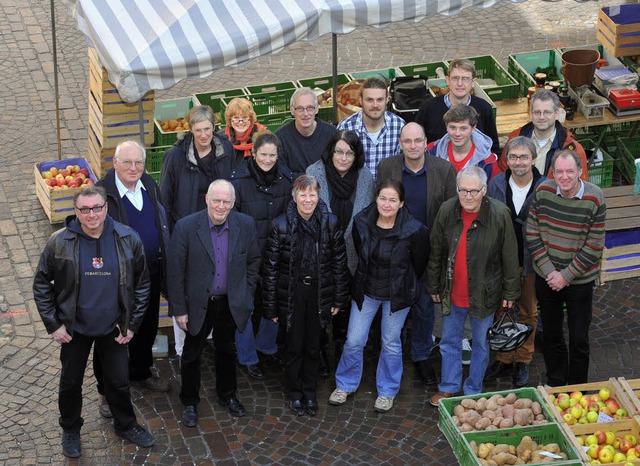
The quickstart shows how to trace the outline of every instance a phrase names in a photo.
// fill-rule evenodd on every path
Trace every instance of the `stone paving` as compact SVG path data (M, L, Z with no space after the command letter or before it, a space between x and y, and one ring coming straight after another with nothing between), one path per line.
M140 421L151 429L157 440L152 449L138 449L115 436L110 423L98 415L95 385L89 367L85 381L83 456L71 464L394 464L455 465L452 451L437 426L438 414L426 401L433 392L414 379L413 368L406 358L403 383L393 411L384 415L374 414L375 384L374 350L368 349L363 382L358 392L341 408L327 406L326 399L335 385L332 378L322 379L319 388L320 413L315 418L291 416L284 408L280 368L266 365L267 379L257 382L239 370L239 397L249 409L249 417L233 419L215 402L212 348L207 348L203 372L203 397L198 428L184 428L180 421L178 366L175 358L157 359L159 373L172 377L172 392L152 395L131 389ZM32 164L57 158L56 116L49 2L33 0L0 0L0 117L0 145L3 154L0 167L0 465L64 464L57 418L58 348L45 331L34 305L31 290L33 272L47 237L59 226L49 224L34 192ZM383 29L363 28L338 39L339 72L348 72L492 53L505 67L509 53L594 43L598 2L545 2L532 0L521 4L503 2L488 10L468 9L458 16L430 18L419 23L399 23ZM635 279L610 283L597 289L592 331L591 380L604 380L612 376L638 377L638 321L640 286ZM331 38L325 37L314 42L293 44L280 54L256 59L245 67L222 70L203 80L189 79L171 89L157 93L157 99L175 98L209 90L331 74ZM62 155L66 158L86 155L88 48L62 2L56 2ZM544 365L539 351L535 356L531 377L531 386L544 382ZM510 381L499 379L485 387L488 391L510 388ZM439 356L435 351L432 362L439 368Z

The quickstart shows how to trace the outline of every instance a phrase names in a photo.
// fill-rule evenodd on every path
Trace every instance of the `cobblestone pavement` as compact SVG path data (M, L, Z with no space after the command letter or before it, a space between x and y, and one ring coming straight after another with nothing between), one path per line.
M160 373L172 377L172 392L151 395L132 389L139 418L156 435L156 446L141 450L117 438L108 422L99 416L93 377L89 368L85 380L84 427L82 431L83 457L72 464L405 464L454 465L453 452L437 427L438 413L425 402L432 392L416 381L408 359L401 389L393 411L384 415L375 414L374 350L368 348L362 387L342 408L327 406L326 400L334 385L332 377L319 382L320 413L315 418L291 416L283 407L282 374L276 366L266 366L267 378L256 383L239 370L239 396L251 414L243 419L233 419L214 401L211 347L204 360L203 395L198 429L182 427L177 360L166 358L156 360ZM49 224L34 193L32 164L57 158L56 120L49 3L38 0L0 0L0 115L0 357L0 465L65 464L61 450L57 415L58 349L43 328L32 299L31 286L34 268L47 237L58 227ZM383 29L364 28L338 39L339 72L366 70L466 56L493 54L505 67L509 53L594 43L597 3L531 1L521 4L503 2L488 10L468 9L458 16L430 18L419 23L399 23ZM597 289L592 331L591 380L604 380L612 376L636 377L639 366L633 355L638 353L638 307L640 288L637 280L631 279L611 283ZM197 92L330 74L331 39L327 36L311 43L297 43L278 55L262 57L241 68L222 70L203 80L190 79L169 90L156 93L159 99L185 96ZM73 157L86 154L88 61L86 44L61 2L57 2L57 24L62 156ZM530 384L544 383L542 356L536 352ZM499 379L485 388L491 390L510 388L510 381ZM437 352L432 357L437 368L440 364Z

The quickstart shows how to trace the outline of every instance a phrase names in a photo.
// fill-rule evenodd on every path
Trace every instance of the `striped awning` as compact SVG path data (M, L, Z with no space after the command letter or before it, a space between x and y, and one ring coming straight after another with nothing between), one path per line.
M418 21L435 14L452 15L469 6L487 8L500 0L75 0L74 14L79 28L84 34L90 47L95 48L102 64L108 71L110 80L118 89L123 99L128 102L138 101L148 90L159 90L168 88L188 77L206 77L217 69L242 64L261 55L280 51L287 45L300 40L313 40L327 33L345 34L365 25L381 27L396 21Z

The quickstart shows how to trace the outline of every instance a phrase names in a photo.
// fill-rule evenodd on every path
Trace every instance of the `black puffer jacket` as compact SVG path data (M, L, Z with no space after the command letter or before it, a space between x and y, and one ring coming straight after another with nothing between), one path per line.
M213 135L212 145L215 149L215 157L211 157L211 165L210 169L212 176L208 176L198 165L194 153L192 133L186 132L183 138L179 139L172 148L167 151L163 159L161 180L160 187L162 204L165 208L170 230L179 219L196 212L206 207L204 196L199 196L199 187L203 182L208 183L221 178L226 180L231 172L233 148L229 140L216 134Z
M290 201L285 214L278 216L271 224L263 258L262 282L265 317L271 319L277 316L281 325L286 324L287 330L291 328L293 309L293 289L296 265L294 261L296 246L298 216L296 202ZM348 271L343 234L338 225L337 217L329 212L324 202L320 199L316 209L320 209L321 218L320 237L318 251L318 305L321 325L324 327L331 319L331 308L335 307L345 309L349 299L350 276Z
M271 221L285 212L287 206L291 198L292 173L283 163L279 162L271 169L276 171L275 180L268 186L254 169L249 158L245 160L239 167L231 173L229 180L234 186L236 194L235 206L238 211L252 217L256 225L259 250L262 252L266 243Z
M390 268L391 313L411 306L417 302L422 284L420 279L425 271L429 255L429 237L427 228L411 216L406 207L402 207L398 212L394 227L382 241L389 241L393 243L393 250ZM358 265L355 275L352 290L353 299L361 310L364 299L365 282L367 278L371 254L376 245L373 232L378 218L377 206L375 202L355 216L353 224L353 233L354 243L358 259Z

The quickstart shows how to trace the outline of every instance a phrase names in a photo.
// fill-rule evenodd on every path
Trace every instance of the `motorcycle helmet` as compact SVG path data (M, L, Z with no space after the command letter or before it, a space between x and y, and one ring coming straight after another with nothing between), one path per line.
M487 332L487 338L490 348L494 351L503 352L512 351L521 347L533 331L533 326L517 322L517 305L513 308L504 310L501 317L493 323Z

